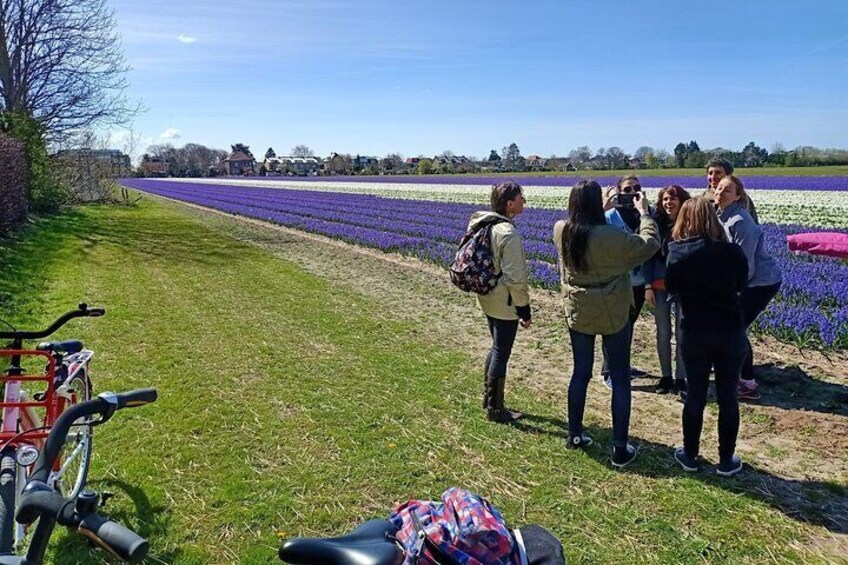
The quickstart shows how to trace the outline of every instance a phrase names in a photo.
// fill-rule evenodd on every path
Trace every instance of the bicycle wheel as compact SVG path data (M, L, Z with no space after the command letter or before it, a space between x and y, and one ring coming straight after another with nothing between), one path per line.
M75 498L85 486L91 458L92 446L92 434L91 417L75 421L72 425L59 457L61 467L55 474L55 488L67 498ZM71 405L86 401L91 399L91 384L85 372L77 375L70 381L69 386L73 391Z

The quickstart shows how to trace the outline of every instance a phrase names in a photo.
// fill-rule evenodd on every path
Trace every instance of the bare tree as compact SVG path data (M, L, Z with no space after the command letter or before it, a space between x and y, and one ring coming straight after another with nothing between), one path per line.
M297 157L310 157L315 155L312 149L305 145L297 145L291 150L291 155Z
M125 75L128 70L121 48L120 39L115 29L113 11L107 8L105 0L0 0L0 102L3 110L23 113L41 121L51 138L60 138L69 131L123 123L139 111L140 107L131 105L123 93L127 85Z

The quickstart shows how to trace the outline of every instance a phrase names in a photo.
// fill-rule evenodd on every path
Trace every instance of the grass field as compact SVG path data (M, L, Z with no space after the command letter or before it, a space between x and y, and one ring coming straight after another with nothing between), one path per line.
M122 412L96 432L92 487L116 492L106 511L149 538L153 563L274 563L279 536L340 534L367 518L386 516L393 505L409 498L434 498L450 485L461 485L491 498L513 524L542 523L561 538L570 563L832 563L840 559L818 542L831 534L815 517L797 520L743 480L722 481L708 475L686 476L668 463L668 453L648 450L630 473L612 472L604 449L575 453L563 449L561 407L524 390L511 398L540 417L536 432L486 423L480 414L478 360L429 336L428 320L393 312L392 305L365 298L348 286L323 280L268 252L200 222L180 206L146 198L136 207L86 207L37 223L0 248L0 318L19 325L43 325L81 300L107 308L107 317L75 321L57 337L80 337L97 353L93 365L96 391L155 386L161 397L155 405ZM52 563L69 564L102 559L79 539L63 533L53 539ZM592 425L590 433L609 446L609 429ZM824 482L824 490L844 497L844 488Z

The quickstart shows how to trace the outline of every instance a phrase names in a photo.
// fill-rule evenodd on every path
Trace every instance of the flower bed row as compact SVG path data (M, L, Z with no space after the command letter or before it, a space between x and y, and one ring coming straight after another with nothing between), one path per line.
M267 179L259 178L176 179L171 182L188 182L234 186L250 186L299 190L342 192L358 194L369 194L391 198L487 205L491 186L483 184L438 184L352 181L336 182L320 177L316 180ZM807 190L803 191L752 189L750 194L756 205L761 220L770 223L786 224L793 223L848 229L848 191ZM541 186L526 184L524 188L529 204L535 208L566 209L570 186ZM682 179L665 178L663 184L656 186L648 184L646 179L641 179L649 198L653 201L659 188L670 182L678 182ZM683 184L694 196L703 193L703 178L695 184ZM536 177L529 177L521 181L534 182ZM575 181L564 177L557 177L564 181Z
M452 259L458 240L465 231L469 216L479 205L380 197L365 194L255 187L242 184L230 185L143 179L121 181L129 187L160 195L335 238L385 251L402 253L447 266ZM805 346L812 345L834 348L848 348L848 263L832 259L795 255L788 252L785 241L787 235L817 228L788 225L765 224L766 244L783 269L784 283L779 296L758 320L756 329ZM555 246L551 240L553 223L565 214L560 210L529 208L515 222L525 242L534 285L555 290L559 285Z

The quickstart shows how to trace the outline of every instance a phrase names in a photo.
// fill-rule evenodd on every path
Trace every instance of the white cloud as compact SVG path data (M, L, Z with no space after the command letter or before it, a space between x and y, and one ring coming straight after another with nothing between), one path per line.
M197 41L197 37L189 36L185 34L180 34L177 38L179 42L183 43L184 44L189 44L193 43Z
M179 129L173 128L168 128L160 134L160 138L164 140L172 140L181 138L181 133Z

